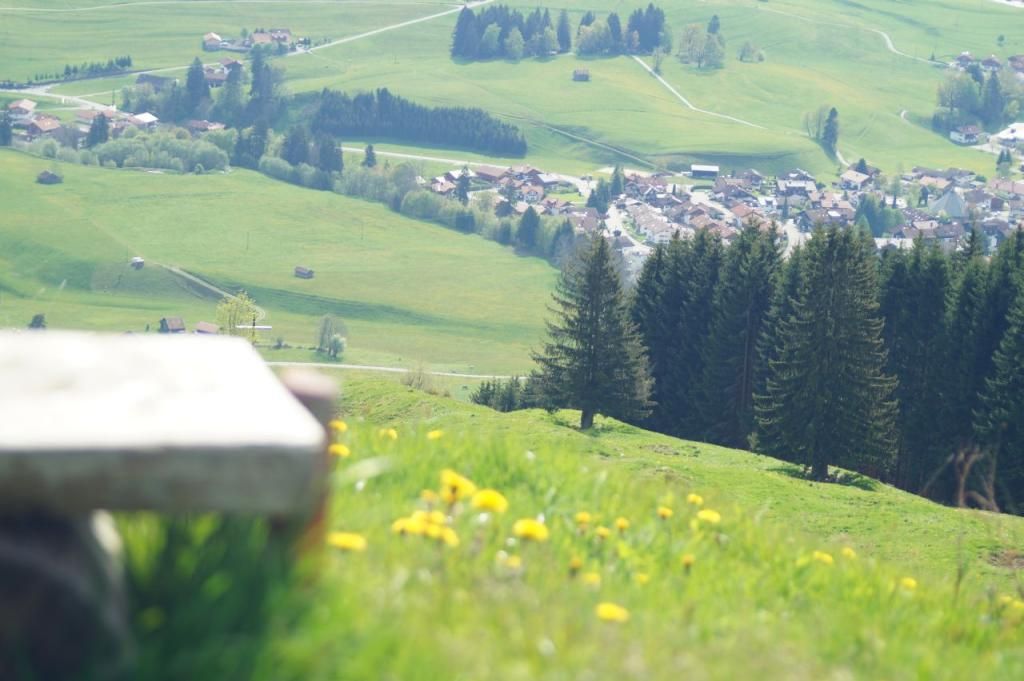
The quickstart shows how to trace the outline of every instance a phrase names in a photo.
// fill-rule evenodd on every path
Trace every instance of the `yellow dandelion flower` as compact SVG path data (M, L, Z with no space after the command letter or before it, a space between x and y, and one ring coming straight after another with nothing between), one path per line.
M672 509L666 506L659 506L657 510L657 514L662 520L666 520L672 517L673 513Z
M505 561L505 566L510 569L517 570L521 568L522 564L522 560L520 556L516 555L509 555Z
M421 536L425 534L429 524L424 516L415 514L406 519L407 521L402 527L403 533L408 535Z
M408 533L409 527L412 522L410 518L404 517L394 521L391 526L391 530L393 533L403 535Z
M575 522L579 525L584 526L590 524L592 521L592 516L589 512L585 511L581 511L575 514Z
M378 435L383 439L389 439L393 441L398 439L398 433L396 429L392 428L383 428L378 431Z
M601 577L600 573L596 572L586 572L581 575L582 582L588 586L596 587L600 586L601 582Z
M570 559L569 565L569 573L571 577L575 576L579 571L583 565L583 561L579 557L575 556Z
M328 452L331 456L336 456L340 458L348 458L351 454L351 450L344 444L337 443L329 445Z
M915 578L909 577L903 577L900 581L900 587L909 592L916 590L918 584Z
M834 563L834 559L832 555L826 552L816 550L812 552L812 560L819 562L825 565L832 566Z
M1014 602L1015 598L1010 595L1004 594L1000 595L997 601L1000 606L1007 606Z
M687 503L698 507L704 505L704 500L702 496L698 494L694 493L690 493L687 497Z
M681 558L681 563L684 568L688 571L694 564L696 559L694 555L690 553L685 553Z
M620 532L624 532L630 527L630 523L628 519L624 517L618 517L615 522L616 529Z
M634 577L634 582L638 585L642 586L647 584L650 579L649 575L646 573L637 573Z
M721 516L719 512L709 509L702 509L697 514L697 518L701 521L711 524L718 524L721 520Z
M442 539L445 529L451 529L444 526L432 523L427 523L424 528L424 532L425 536L431 539L439 540Z
M1016 614L1024 614L1024 600L1018 599L1014 599L1010 604L1010 610Z
M491 489L484 489L475 493L472 498L471 504L473 508L485 511L497 513L504 513L508 507L508 501L502 494L495 490Z
M436 504L438 502L439 498L438 494L433 490L429 489L423 489L420 494L420 499L427 504L430 505Z
M348 426L346 422L342 420L338 419L334 419L329 422L329 426L330 430L336 433L343 433L348 430Z
M327 541L330 546L346 551L359 552L366 550L367 542L363 536L355 533L343 532L330 532L327 537Z
M595 533L598 538L603 540L610 536L611 532L608 527L600 526L596 528Z
M450 505L456 501L469 497L476 493L477 489L476 485L467 478L450 469L444 469L441 474L441 496L444 501Z
M434 510L429 512L426 517L427 521L432 524L439 525L446 525L447 519L444 513L438 510Z
M455 530L450 527L444 527L441 532L440 538L443 543L452 548L459 546L460 540Z
M857 558L857 554L852 548L848 547L843 547L841 550L841 555L845 558L852 560Z
M630 614L626 608L610 602L602 602L597 605L595 611L596 615L601 621L623 623L629 620Z
M539 542L545 542L549 537L549 529L541 522L531 518L523 518L515 522L513 526L513 533L519 538Z
M428 432L426 436L428 440L433 441L437 440L443 437L444 431L439 429L435 429Z

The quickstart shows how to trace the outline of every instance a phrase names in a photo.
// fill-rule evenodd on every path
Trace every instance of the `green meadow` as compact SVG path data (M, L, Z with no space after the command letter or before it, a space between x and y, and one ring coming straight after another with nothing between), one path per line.
M530 411L504 414L431 396L388 382L345 375L340 406L347 428L338 435L325 549L308 548L297 573L282 577L273 539L226 522L200 521L170 533L154 519L123 516L144 677L148 678L336 679L341 678L461 679L636 679L1015 678L1024 673L1024 600L1011 571L999 566L1017 556L1024 528L1019 518L944 508L864 479L848 486L807 482L791 464L756 455L667 438L603 419L585 435L572 426L579 414ZM186 588L196 595L175 600Z
M329 87L350 90L383 87L426 104L479 106L517 122L525 129L531 149L527 161L551 170L577 173L619 161L636 164L634 157L659 165L713 162L728 168L754 167L770 172L798 166L829 177L840 168L802 133L802 115L823 105L837 106L842 122L839 150L849 162L863 156L891 173L917 165L965 167L991 174L994 160L985 154L955 146L928 127L943 69L926 62L932 55L945 62L963 50L1003 56L1024 52L1024 11L986 0L925 2L773 0L715 0L700 3L662 2L675 37L687 23L704 23L718 13L727 43L725 69L701 73L671 57L662 64L663 77L697 108L745 120L747 125L689 109L630 57L580 59L573 55L511 62L455 63L448 56L453 14L275 62L285 71L287 90L297 93ZM438 13L451 6L435 3L301 3L183 2L146 6L109 6L78 12L86 3L72 3L68 12L12 11L17 0L5 0L9 9L0 8L0 63L26 76L44 60L80 61L138 49L137 65L148 68L184 66L199 52L198 37L208 29L234 35L244 26L287 25L297 34L336 39ZM122 77L62 85L57 93L95 96L99 102L131 79ZM585 10L618 11L624 20L634 5L614 0L567 4L574 25ZM735 54L748 39L766 52L764 63L740 63ZM573 83L569 75L577 67L591 69L591 83ZM512 0L509 4L529 10L537 4L529 0ZM48 7L42 2L18 2L18 7ZM889 50L881 32L889 35L898 54Z
M557 271L539 259L521 257L491 241L402 217L379 204L293 187L241 169L226 175L179 175L58 165L65 183L46 187L35 183L35 175L54 163L11 151L0 152L0 201L5 207L0 229L0 327L24 327L33 314L44 312L51 327L138 331L156 328L161 317L178 314L191 329L198 320L214 320L217 296L158 267L162 265L180 268L226 290L246 289L268 313L263 323L274 327L260 340L270 345L279 337L290 345L306 347L314 342L319 317L330 313L344 320L350 333L346 362L478 373L524 372L530 367L529 350L542 337L545 308ZM267 350L268 359L314 359L312 352ZM295 265L313 268L317 277L307 281L292 276ZM127 266L132 256L143 256L148 264L139 272Z

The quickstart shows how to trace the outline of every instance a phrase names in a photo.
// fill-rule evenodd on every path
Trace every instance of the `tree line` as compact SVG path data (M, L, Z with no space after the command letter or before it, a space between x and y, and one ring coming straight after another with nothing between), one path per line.
M937 93L938 108L934 113L932 123L935 129L947 132L965 124L979 123L989 131L998 131L1006 124L1016 120L1024 103L1024 87L1011 71L1003 70L986 74L977 64L973 64L964 72L950 73L939 85Z
M318 98L310 125L313 132L344 136L382 137L468 149L501 156L524 156L527 150L527 144L522 132L516 126L500 121L481 109L461 107L427 107L393 94L385 88L352 96L345 93L325 89Z
M528 15L500 4L489 6L476 13L467 7L460 12L453 34L450 52L452 57L469 60L501 58L516 60L526 57L542 57L571 51L575 40L577 52L582 55L613 54L649 54L659 49L671 50L671 36L662 10L651 3L646 9L638 8L631 13L624 25L618 13L612 12L601 20L593 11L583 13L574 35L567 11L562 9L554 26L549 10L536 9Z
M1024 513L1024 262L1024 230L1018 228L988 260L976 231L954 255L919 241L912 250L877 253L870 235L859 229L817 228L809 242L783 261L775 233L747 225L729 248L708 231L657 248L647 260L631 296L624 295L607 244L600 238L560 277L546 344L537 354L533 405L581 409L581 427L592 425L594 413L603 413L671 435L766 453L801 465L814 480L833 480L832 465L873 476L937 501Z

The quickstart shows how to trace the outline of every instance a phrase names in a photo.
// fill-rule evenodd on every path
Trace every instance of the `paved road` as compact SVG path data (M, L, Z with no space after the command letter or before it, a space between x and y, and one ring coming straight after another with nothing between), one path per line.
M336 363L299 362L277 361L268 361L268 366L293 367L307 367L349 370L375 371L380 372L406 374L416 370L406 368L373 365L364 365ZM511 376L501 375L474 374L454 372L434 371L424 371L423 373L434 376L475 379L507 379Z

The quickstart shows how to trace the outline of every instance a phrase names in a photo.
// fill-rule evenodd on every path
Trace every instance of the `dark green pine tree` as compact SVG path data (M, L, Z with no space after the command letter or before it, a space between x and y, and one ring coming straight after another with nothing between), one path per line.
M881 335L883 323L879 314L877 270L872 240L848 230L818 228L809 242L801 266L802 282L793 315L780 323L778 358L770 363L764 394L754 397L760 438L770 451L788 451L795 460L809 467L814 480L828 480L828 465L839 465L882 477L892 464L895 452L895 420L897 406L892 396L896 380L884 374L886 355Z
M547 403L557 407L580 409L580 427L584 430L591 428L596 412L624 420L638 420L649 410L650 380L647 362L636 329L631 321L619 278L612 264L611 251L605 239L598 237L563 272L553 295L554 305L551 309L556 318L548 323L548 339L542 351L533 356L540 369L540 385Z
M455 195L458 201L464 205L468 205L469 200L470 182L470 178L468 173L468 169L464 168L457 180L455 192Z
M985 355L981 338L984 328L985 303L988 298L988 265L979 254L965 263L952 292L947 325L947 353L946 364L950 383L946 418L950 448L957 449L967 447L974 442L973 413L978 407L979 394L984 385L989 357ZM948 478L932 496L944 501L952 501L952 478Z
M5 111L0 117L0 146L10 146L12 141L13 133L12 127L8 116Z
M317 168L326 173L343 172L343 158L340 146L332 136L326 133L318 133L316 137L317 157Z
M307 162L309 157L309 142L305 127L301 125L295 125L287 133L283 142L280 155L283 159L292 165L296 165Z
M987 381L981 397L981 405L975 416L977 436L995 458L997 504L1002 509L1019 514L1024 512L1024 295L1018 295L1008 315L1008 328L993 359L994 373Z
M948 355L946 329L947 301L950 297L948 259L934 246L927 246L918 241L911 253L898 252L887 255L882 270L881 311L884 322L883 336L888 353L887 371L897 379L896 398L899 404L898 421L898 455L893 480L898 487L918 493L943 466L951 450L947 415L950 377L946 363Z
M473 59L477 56L477 52L480 39L480 34L477 19L472 9L464 6L459 15L453 34L451 50L451 57L458 58Z
M205 100L210 99L210 89L205 77L205 73L202 63L197 56L193 61L188 70L186 80L186 89L188 96L188 101L189 113L194 112L199 105Z
M840 129L839 124L839 117L837 108L831 108L826 120L822 134L821 142L823 147L829 155L834 157L836 154Z
M556 33L560 52L566 53L572 50L572 33L567 11L563 9L559 16Z
M617 164L614 168L609 188L609 193L612 198L616 198L625 192L625 178L622 166Z
M516 241L518 246L522 249L528 252L532 252L537 248L540 232L540 218L538 214L531 205L524 213L520 220L516 234Z
M377 164L375 151L372 144L368 144L365 148L364 154L364 158L361 165L367 168L374 168Z
M109 141L109 123L107 117L101 112L97 112L91 123L86 139L86 147L92 147Z
M747 225L726 251L714 296L713 318L703 354L704 364L699 396L695 403L703 439L722 445L740 448L747 448L754 426L754 411L753 400L758 353L757 347L773 298L773 288L780 260L775 229L763 233L756 225Z

